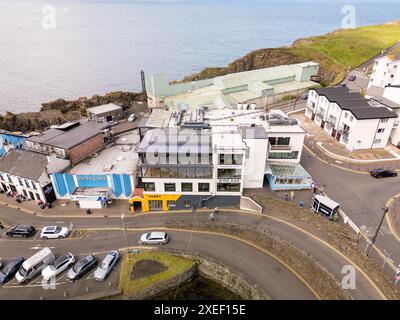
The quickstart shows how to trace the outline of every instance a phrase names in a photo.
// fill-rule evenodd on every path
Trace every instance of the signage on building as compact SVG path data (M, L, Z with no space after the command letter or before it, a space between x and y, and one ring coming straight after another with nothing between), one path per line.
M218 165L218 168L223 169L241 169L242 167L242 165Z
M74 201L107 201L107 197L95 196L76 195L75 195L71 195L71 200Z
M241 181L241 179L218 179L217 182L220 183L240 183Z

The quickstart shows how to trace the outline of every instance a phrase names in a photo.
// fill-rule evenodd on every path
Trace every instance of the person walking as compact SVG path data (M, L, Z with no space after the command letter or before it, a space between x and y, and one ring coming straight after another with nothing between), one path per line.
M214 211L210 213L209 218L208 217L209 222L214 222L215 220L215 211Z

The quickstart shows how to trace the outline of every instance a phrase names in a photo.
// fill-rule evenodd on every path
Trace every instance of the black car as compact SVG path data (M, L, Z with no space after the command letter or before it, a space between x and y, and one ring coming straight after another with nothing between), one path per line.
M376 178L393 177L397 177L397 172L393 170L389 169L377 168L379 169L374 169L370 171L371 176L375 177Z
M78 261L69 271L67 275L68 279L72 280L76 280L80 278L90 270L94 268L97 264L97 260L96 259L93 255L90 255Z
M23 257L18 257L12 261L7 264L0 272L0 284L5 284L11 280L15 275L17 271L18 271L25 260Z
M6 233L7 236L12 237L28 237L32 236L35 232L36 231L34 227L29 225L17 225L12 227L6 232Z

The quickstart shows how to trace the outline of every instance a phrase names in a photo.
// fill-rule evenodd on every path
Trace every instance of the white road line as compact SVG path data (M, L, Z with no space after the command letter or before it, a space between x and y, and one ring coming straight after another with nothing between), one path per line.
M35 241L38 235L39 235L39 231L38 231L35 236L32 240Z
M94 272L90 274L86 279L86 280L91 279L94 274Z

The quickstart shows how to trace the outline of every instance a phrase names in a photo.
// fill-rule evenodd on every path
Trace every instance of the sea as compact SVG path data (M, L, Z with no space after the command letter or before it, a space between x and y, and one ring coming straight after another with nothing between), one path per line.
M119 90L136 92L141 90L140 70L144 70L146 74L155 73L166 73L170 80L179 80L206 67L223 66L255 49L290 45L296 39L307 36L323 34L347 26L349 13L355 17L352 21L354 26L377 24L400 19L400 0L394 0L214 0L148 1L120 0L0 0L0 114L10 111L14 113L39 110L41 103L60 98L71 99Z

